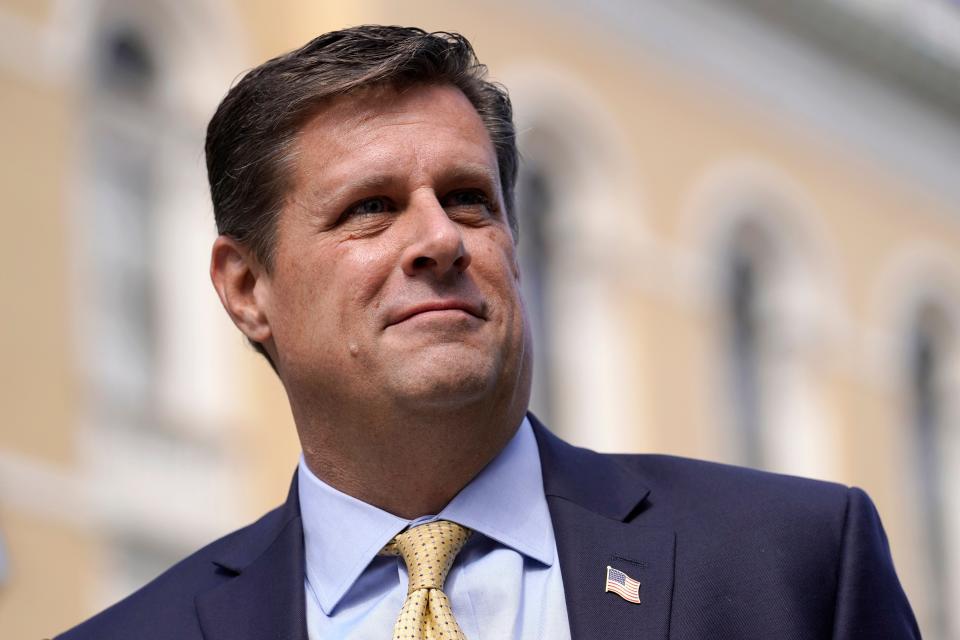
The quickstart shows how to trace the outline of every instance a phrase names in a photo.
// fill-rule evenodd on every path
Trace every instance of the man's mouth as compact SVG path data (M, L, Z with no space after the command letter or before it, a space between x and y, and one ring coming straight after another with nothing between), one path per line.
M482 303L469 300L448 298L449 299L437 299L403 307L388 316L387 326L399 324L417 316L439 312L461 312L480 319L485 319L485 307Z

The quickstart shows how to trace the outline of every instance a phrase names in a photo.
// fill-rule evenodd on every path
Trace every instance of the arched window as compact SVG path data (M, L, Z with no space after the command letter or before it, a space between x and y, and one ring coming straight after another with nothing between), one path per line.
M835 437L816 370L842 312L835 289L836 262L827 231L818 224L813 205L803 189L775 167L751 158L733 158L711 167L693 187L689 198L690 232L698 249L694 265L708 288L714 325L715 391L715 446L718 458L734 463L799 475L824 478L836 477Z
M947 428L947 365L954 347L955 335L948 316L938 304L926 303L920 306L912 326L909 347L910 415L916 442L918 485L920 492L920 509L926 535L925 545L930 569L931 595L930 608L933 636L946 638L949 618L947 595L949 588L949 550L946 538L945 488L944 432Z
M520 225L518 256L522 272L521 282L534 340L534 359L531 407L559 433L577 443L599 449L624 447L625 425L637 425L637 407L643 401L633 360L624 356L624 345L633 338L619 320L627 288L624 264L619 261L639 243L642 214L637 204L635 176L630 172L628 158L610 114L578 78L538 62L527 61L507 72L503 79L510 86L522 159L517 190L517 212Z
M81 119L76 162L76 197L71 219L75 281L77 367L85 390L76 433L84 481L99 508L90 525L102 545L97 557L102 566L90 597L98 608L141 586L145 579L234 520L245 480L229 464L237 440L224 436L233 416L236 377L230 377L228 353L234 334L223 331L223 314L203 277L215 231L211 222L203 161L204 129L226 82L241 67L230 12L204 2L101 0L85 11L79 62L77 111ZM142 491L146 486L155 499L145 506Z

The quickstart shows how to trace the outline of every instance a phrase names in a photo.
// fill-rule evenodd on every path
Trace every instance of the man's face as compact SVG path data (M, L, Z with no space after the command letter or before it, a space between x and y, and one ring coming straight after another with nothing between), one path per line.
M462 403L514 393L529 372L525 320L520 296L514 244L504 207L495 151L480 118L466 97L453 86L417 86L399 91L382 87L337 99L309 121L297 140L295 182L279 221L273 271L260 282L270 327L272 349L288 392L311 396L325 403L383 402L424 408Z

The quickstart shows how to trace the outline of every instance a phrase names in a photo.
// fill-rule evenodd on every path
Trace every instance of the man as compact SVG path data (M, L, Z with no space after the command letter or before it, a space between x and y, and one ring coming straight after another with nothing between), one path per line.
M867 496L856 489L663 456L602 455L569 446L526 413L531 375L530 336L519 293L513 191L518 162L509 100L503 90L487 82L468 42L458 35L370 25L331 33L251 71L227 95L207 129L208 172L220 236L213 246L210 275L232 321L273 365L288 395L304 453L286 505L188 558L127 599L61 637L147 639L484 638L917 638L916 623L895 574L878 516Z

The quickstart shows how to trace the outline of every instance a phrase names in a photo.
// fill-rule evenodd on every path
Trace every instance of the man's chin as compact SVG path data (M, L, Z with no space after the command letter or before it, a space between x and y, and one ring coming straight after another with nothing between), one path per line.
M454 408L471 404L483 400L493 392L499 373L492 357L482 357L463 349L439 349L406 359L394 373L394 390L401 402L405 400L410 403L412 409L441 408Z

